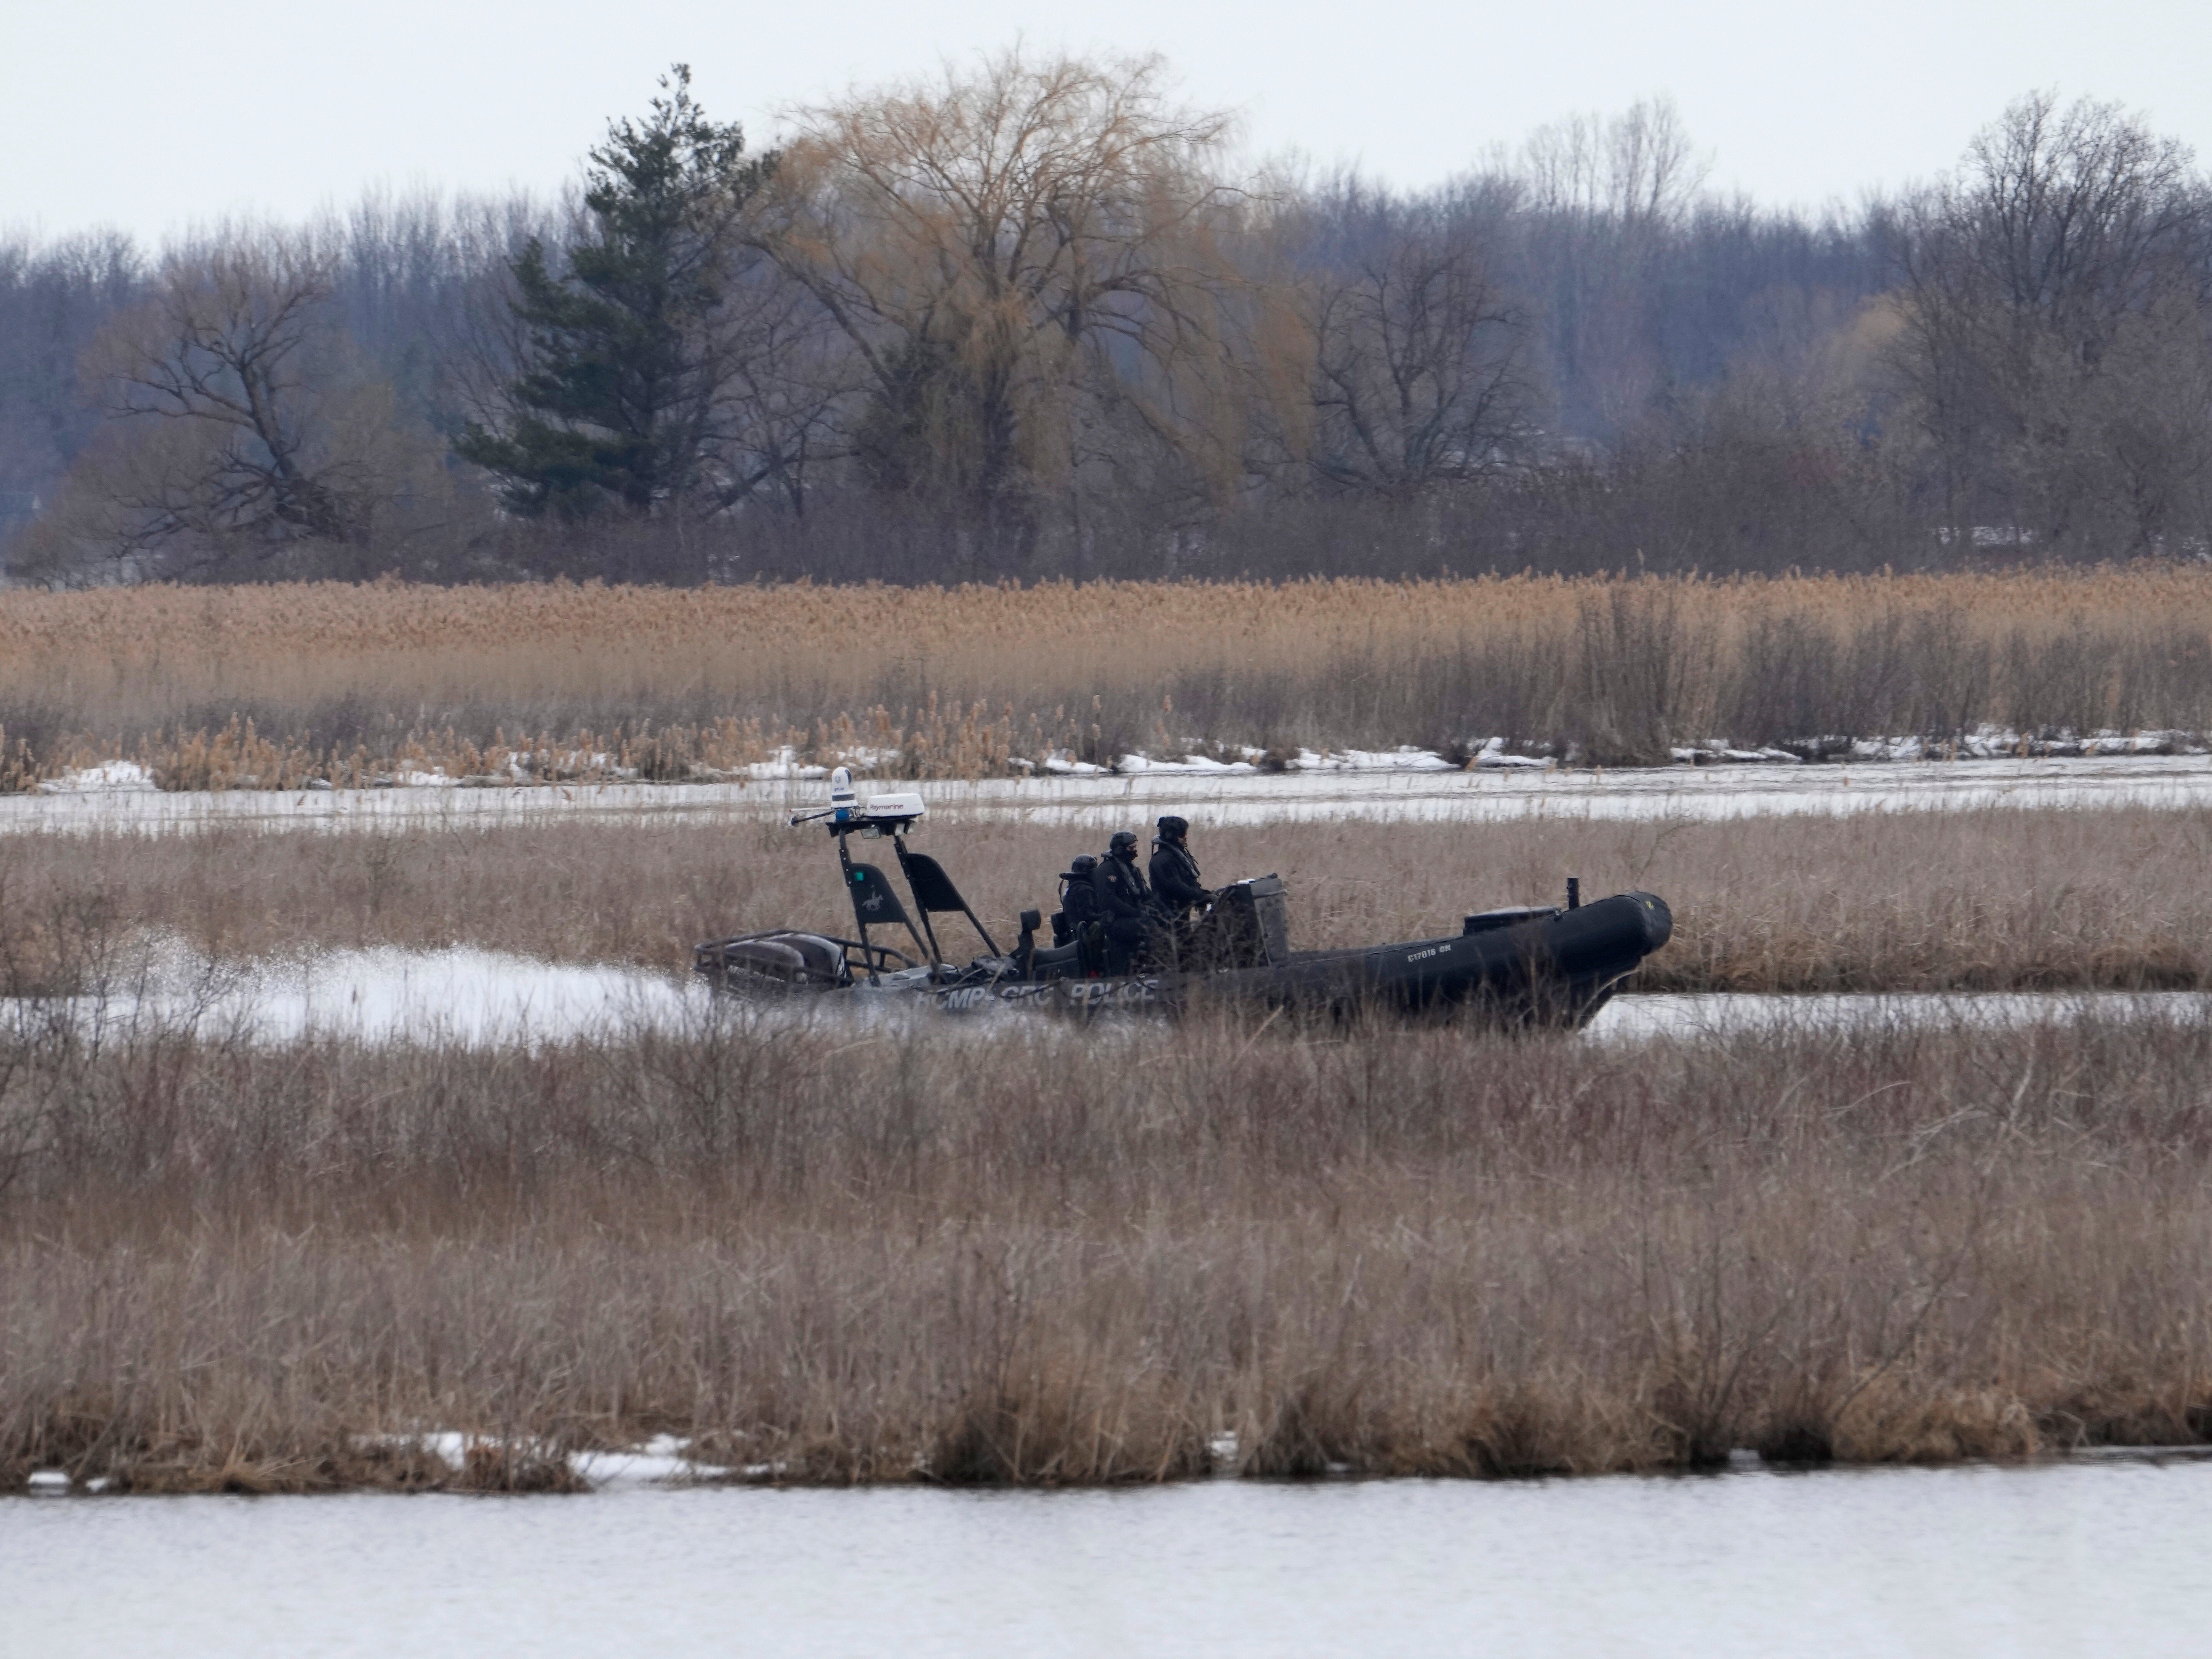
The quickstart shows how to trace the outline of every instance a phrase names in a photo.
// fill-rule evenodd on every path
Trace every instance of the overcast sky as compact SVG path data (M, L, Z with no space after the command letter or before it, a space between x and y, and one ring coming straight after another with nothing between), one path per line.
M350 7L306 0L5 0L0 36L0 225L58 233L106 222L149 236L227 213L301 214L355 198L367 184L552 187L569 175L611 115L640 112L668 63L686 59L709 113L744 118L756 141L773 135L778 109L1009 45L1166 53L1189 102L1238 112L1249 153L1299 152L1323 165L1350 161L1401 185L1431 184L1542 122L1577 110L1614 111L1648 94L1671 94L1712 167L1711 182L1772 202L1815 204L1930 174L1954 162L1971 133L2021 92L2042 85L2125 102L2212 161L2212 2L2197 0L1887 0L1809 6L1711 0L1406 4L1395 0L1279 0L1265 6L1143 0L1078 9L1007 0L848 0L754 6L699 0L389 0Z

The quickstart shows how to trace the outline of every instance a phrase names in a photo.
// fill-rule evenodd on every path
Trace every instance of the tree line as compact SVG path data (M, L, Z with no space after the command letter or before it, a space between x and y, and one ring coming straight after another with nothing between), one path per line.
M2034 93L2008 106L1933 184L1816 216L1716 195L1670 104L1559 121L1433 191L1400 192L1353 174L1240 173L1225 117L1176 104L1159 63L1012 54L798 112L772 149L702 109L680 65L639 117L614 121L564 199L376 194L307 225L222 224L149 253L117 234L0 243L0 535L13 579L47 583L384 574L447 581L556 574L685 582L790 576L903 581L1062 576L1910 568L2017 558L2204 557L2212 549L2212 185L2186 149L2115 106Z

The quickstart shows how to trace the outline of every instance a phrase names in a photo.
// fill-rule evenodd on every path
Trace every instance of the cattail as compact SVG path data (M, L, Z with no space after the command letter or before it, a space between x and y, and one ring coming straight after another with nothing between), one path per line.
M1663 758L1662 741L1920 734L1939 745L1991 725L2036 743L2052 732L2202 731L2212 725L2212 571L2149 566L1954 575L1587 579L1524 575L1456 580L1310 580L1292 582L824 587L807 583L683 592L562 581L503 590L332 584L0 593L0 705L59 712L34 750L7 739L0 787L21 787L69 767L136 754L176 787L271 787L301 771L421 766L456 775L552 767L570 775L653 755L728 770L788 729L800 749L915 750L938 768L990 773L1003 749L1194 742L1350 746L1491 737L1631 760ZM888 696L881 654L823 655L819 641L840 636L908 643L911 695ZM333 726L325 712L343 708L365 728Z

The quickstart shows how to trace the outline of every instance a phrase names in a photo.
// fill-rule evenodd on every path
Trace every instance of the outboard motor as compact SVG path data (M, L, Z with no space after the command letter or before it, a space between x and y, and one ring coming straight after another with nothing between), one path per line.
M850 986L853 978L842 943L825 936L796 930L773 930L703 945L695 949L694 969L725 991L748 993L836 989Z
M1284 966L1291 957L1286 894L1279 875L1272 874L1236 881L1215 891L1210 908L1193 924L1184 953L1188 965L1203 971Z

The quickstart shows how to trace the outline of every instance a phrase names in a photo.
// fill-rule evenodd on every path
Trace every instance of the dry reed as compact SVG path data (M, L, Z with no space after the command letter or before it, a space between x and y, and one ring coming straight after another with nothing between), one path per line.
M1712 822L1547 820L1514 823L1213 825L1194 811L1196 848L1211 880L1278 871L1290 882L1295 944L1316 948L1448 933L1470 908L1556 900L1571 873L1593 894L1642 886L1666 896L1677 916L1674 941L1638 976L1644 989L1759 991L2191 988L2212 985L2212 893L2189 876L2212 859L2212 829L2202 813L2140 808L2053 811L1996 809ZM848 929L828 849L817 836L753 822L722 827L573 823L500 828L295 834L216 824L186 837L18 835L0 839L0 904L15 919L9 982L36 989L93 972L88 927L113 957L113 930L176 936L215 957L233 959L295 952L321 945L477 946L556 960L679 968L699 939L781 924ZM1004 942L1020 908L1053 908L1054 877L1074 851L1098 849L1105 833L992 822L921 833Z
M2212 1435L2212 1121L2203 1089L2212 1027L2061 1023L2024 1030L1832 1033L1690 1045L1478 1040L1454 1032L1288 1034L1227 1025L1039 1037L734 1024L526 1052L381 1049L314 1042L264 1050L149 1029L105 1041L16 1035L0 1055L0 1484L46 1464L141 1491L543 1481L548 1453L675 1433L706 1457L793 1480L1079 1483L1201 1474L1213 1436L1233 1432L1241 1473L1500 1475L1701 1466L1747 1445L1778 1459L1863 1462L2025 1456L2087 1443L2170 1443ZM456 1475L407 1443L435 1428L533 1450Z
M682 590L568 585L474 588L328 584L0 593L0 787L114 755L144 759L170 787L295 787L309 775L350 784L416 768L501 779L629 771L665 779L744 766L787 744L822 757L896 753L910 776L981 776L1061 750L1091 760L1224 745L1341 747L1411 742L1450 749L1494 737L1601 762L1665 760L1670 745L1720 738L1747 744L1914 734L1950 738L1987 722L2027 734L2111 730L2212 731L2212 570L2133 566L1995 574L1712 580L1502 578L1425 582L1148 583L900 588L765 586Z

